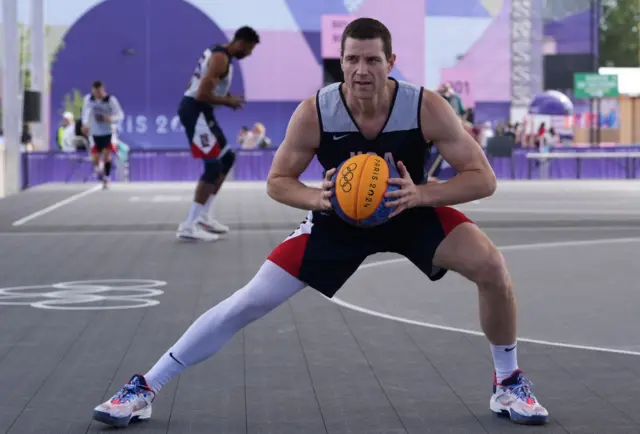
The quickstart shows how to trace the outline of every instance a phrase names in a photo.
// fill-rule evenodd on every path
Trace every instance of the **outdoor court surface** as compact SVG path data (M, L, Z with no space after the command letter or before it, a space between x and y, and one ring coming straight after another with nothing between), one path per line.
M331 302L309 288L235 336L215 357L190 369L164 388L155 400L152 420L131 425L125 433L419 433L640 433L640 285L637 278L640 244L640 183L632 181L502 182L494 198L461 206L503 250L516 285L519 307L519 363L534 384L534 391L550 412L551 422L545 427L522 427L492 416L489 410L493 366L487 341L478 333L477 294L473 286L452 273L432 284L409 263L394 255L372 256ZM144 373L201 313L247 283L271 250L295 228L306 213L279 205L267 197L264 185L227 183L216 204L218 218L232 227L232 232L218 243L196 244L175 240L175 230L189 206L193 184L117 184L107 191L85 185L46 185L0 200L0 433L62 434L115 431L91 420L92 408L109 397L135 373Z

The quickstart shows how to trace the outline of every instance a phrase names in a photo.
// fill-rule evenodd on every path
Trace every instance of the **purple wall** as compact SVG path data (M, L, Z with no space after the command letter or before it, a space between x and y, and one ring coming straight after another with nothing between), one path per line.
M498 122L508 123L510 116L510 110L511 106L510 102L476 102L475 111L475 123L490 121L493 123Z
M590 31L591 15L591 11L589 10L570 16L562 20L545 22L544 31L545 36L553 37L556 42L557 54L590 53L591 49L590 39L591 35Z

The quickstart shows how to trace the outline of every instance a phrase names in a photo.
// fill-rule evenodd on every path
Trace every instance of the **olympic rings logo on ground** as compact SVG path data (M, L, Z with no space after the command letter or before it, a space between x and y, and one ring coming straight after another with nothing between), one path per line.
M358 168L356 163L352 163L347 166L341 171L341 178L338 184L341 188L343 192L347 193L352 190L352 186L351 182L354 177L353 171Z
M165 292L157 288L167 285L164 281L141 279L104 279L102 280L93 280L62 282L51 284L0 288L0 305L19 306L29 306L42 309L65 310L108 310L142 308L158 305L159 301L151 298L162 294Z

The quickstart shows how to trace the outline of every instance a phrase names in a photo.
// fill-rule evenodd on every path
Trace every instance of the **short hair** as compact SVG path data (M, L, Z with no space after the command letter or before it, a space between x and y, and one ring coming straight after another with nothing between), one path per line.
M234 35L234 41L242 41L250 43L259 44L260 40L258 33L252 28L248 26L243 26L236 31Z
M92 83L92 88L95 89L99 89L103 87L103 85L101 81L97 80Z
M391 34L387 27L380 21L370 18L358 18L347 25L343 32L341 42L341 53L343 53L346 39L351 38L358 40L382 39L384 53L387 59L390 59L392 55L392 39Z

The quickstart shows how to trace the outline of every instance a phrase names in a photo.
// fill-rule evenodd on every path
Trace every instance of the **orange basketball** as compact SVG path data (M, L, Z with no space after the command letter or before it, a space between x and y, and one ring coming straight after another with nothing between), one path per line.
M331 200L335 211L342 219L353 225L363 227L373 227L386 222L393 209L384 206L387 200L384 196L387 191L396 190L397 186L389 185L387 181L392 177L400 177L395 169L390 167L384 159L376 155L366 154L361 154L350 158L342 163L337 169L332 179L335 184L335 192Z

